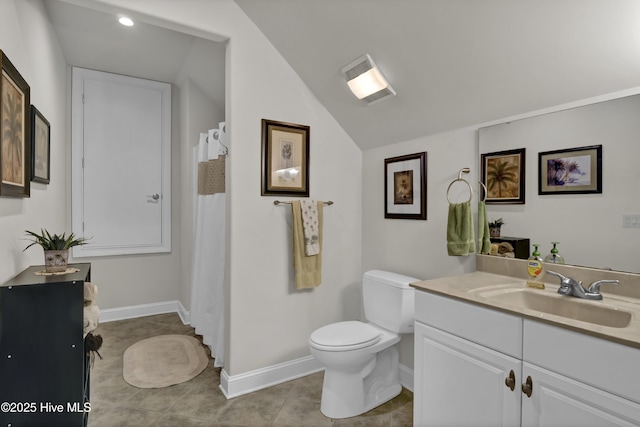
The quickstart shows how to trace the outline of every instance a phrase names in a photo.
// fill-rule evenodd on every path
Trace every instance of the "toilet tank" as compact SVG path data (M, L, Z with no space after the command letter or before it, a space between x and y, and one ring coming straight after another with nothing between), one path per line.
M371 270L364 273L363 278L363 302L365 315L368 321L395 333L414 333L414 289L408 285L421 280L395 273L378 270Z

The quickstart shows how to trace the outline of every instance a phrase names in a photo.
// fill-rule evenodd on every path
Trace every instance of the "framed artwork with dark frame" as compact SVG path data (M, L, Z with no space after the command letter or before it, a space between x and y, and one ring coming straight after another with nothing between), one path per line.
M30 87L6 56L0 49L1 74L0 79L0 196L21 197L30 197L31 164L30 113Z
M575 194L602 193L602 145L589 146L542 152L538 153L538 179L539 183L538 194L542 195L559 194Z
M385 159L384 195L385 199L385 218L427 220L427 151L418 153Z
M262 119L262 195L281 195L309 197L309 161L310 139L310 126Z
M31 105L31 147L32 153L31 160L31 180L40 183L49 184L50 180L50 123L35 106Z
M481 178L487 192L485 200L486 204L525 204L525 180L526 148L518 149L496 152L481 154Z

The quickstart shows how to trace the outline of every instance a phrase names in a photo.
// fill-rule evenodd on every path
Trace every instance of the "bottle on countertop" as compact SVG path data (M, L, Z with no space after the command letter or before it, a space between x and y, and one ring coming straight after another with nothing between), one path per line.
M544 274L544 268L543 261L538 250L539 244L533 244L534 248L533 254L528 258L527 265L527 269L528 279L526 283L526 286L540 289L544 289L545 287L543 280Z
M551 242L553 246L549 254L545 257L544 262L558 264L564 264L565 262L564 258L560 255L556 246L560 243L558 242Z

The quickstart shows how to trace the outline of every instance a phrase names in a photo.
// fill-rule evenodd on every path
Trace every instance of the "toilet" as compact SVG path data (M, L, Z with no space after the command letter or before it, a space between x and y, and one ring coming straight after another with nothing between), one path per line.
M399 354L397 345L401 338L400 334L414 333L414 289L408 285L420 279L380 270L372 270L364 273L362 281L364 312L368 322L346 321L326 325L314 331L309 338L310 352L325 368L321 402L321 411L325 416L338 419L356 416L366 412L390 400L401 393L402 387L399 380Z

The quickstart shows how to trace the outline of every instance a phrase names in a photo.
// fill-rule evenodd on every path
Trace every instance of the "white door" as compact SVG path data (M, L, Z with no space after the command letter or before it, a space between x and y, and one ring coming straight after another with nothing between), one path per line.
M640 426L640 408L638 404L538 367L524 362L523 367L523 378L531 377L532 391L530 398L523 394L522 403L522 426L587 427L628 426Z
M479 427L519 426L521 398L520 383L521 361L418 322L416 322L415 339L414 406L414 425L422 427L434 426L441 427L451 426L460 427L466 426ZM506 384L505 379L513 377L513 390Z
M74 248L73 257L163 252L171 251L170 232L170 157L171 129L170 124L171 88L169 84L78 68L73 68L72 163L72 230L78 235L91 238L89 245Z

